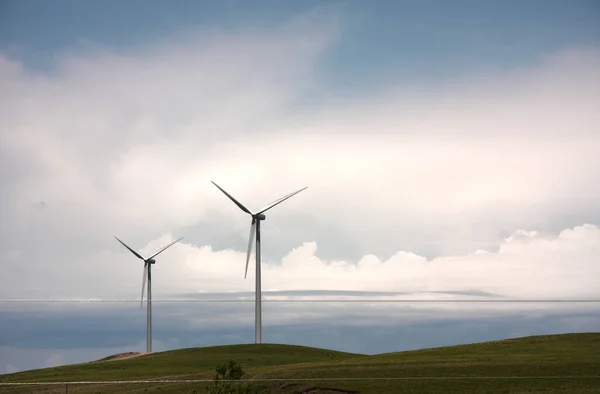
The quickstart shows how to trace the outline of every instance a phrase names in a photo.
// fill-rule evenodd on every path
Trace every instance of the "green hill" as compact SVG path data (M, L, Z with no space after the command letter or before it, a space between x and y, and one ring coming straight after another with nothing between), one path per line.
M36 370L0 376L0 393L65 393L65 386L1 386L8 382L89 381L155 379L213 379L216 366L232 359L243 366L247 379L265 380L253 384L268 393L424 393L439 392L464 393L600 393L600 333L589 333L531 337L369 356L298 346L266 344L258 345L236 345L185 349L148 354L128 359L105 359L89 363ZM211 383L196 382L192 383L144 383L71 385L68 393L182 393L204 393ZM271 381L267 379L286 379L281 381Z

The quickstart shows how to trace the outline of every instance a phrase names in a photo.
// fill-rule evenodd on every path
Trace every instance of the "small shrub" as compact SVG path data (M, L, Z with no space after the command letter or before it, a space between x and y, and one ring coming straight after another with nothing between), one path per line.
M230 381L240 380L245 374L241 365L237 364L233 359L224 364L220 364L216 368L214 387L208 391L211 394L253 394L258 393L258 389L249 384L242 384L238 383L232 385Z

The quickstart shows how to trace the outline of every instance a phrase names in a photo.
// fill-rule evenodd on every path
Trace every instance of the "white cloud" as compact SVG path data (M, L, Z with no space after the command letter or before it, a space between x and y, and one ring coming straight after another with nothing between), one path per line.
M519 238L523 232L519 232L511 236L501 245L498 252L442 257L429 260L409 252L400 252L383 261L372 255L366 255L357 262L337 261L327 261L318 257L316 242L307 242L290 252L280 263L266 263L263 269L263 285L265 289L290 290L350 290L404 292L455 291L479 290L509 297L558 299L565 298L589 298L600 297L600 266L596 258L600 252L600 229L590 224L566 230L554 236ZM241 278L243 267L243 253L212 253L207 248L186 250L189 246L183 245L169 258L185 260L185 279L178 282L177 287L189 283L189 290L230 291L252 290L253 270L249 271L249 279L245 285ZM194 289L193 282L202 283Z
M17 63L0 56L0 105L2 156L1 244L3 248L1 290L4 297L110 296L139 294L141 265L111 238L116 234L135 247L154 239L146 250L155 249L175 236L186 235L185 242L162 255L154 269L157 293L252 290L252 270L247 281L243 277L245 235L239 237L238 251L216 251L205 245L214 226L246 226L249 219L209 183L212 178L253 209L306 184L309 189L268 213L267 221L282 229L282 234L265 236L264 287L280 289L329 289L426 291L437 290L482 290L518 297L596 297L599 275L597 265L600 188L596 171L600 167L599 52L591 50L566 50L536 65L500 75L465 76L436 88L401 84L375 95L358 99L339 98L330 105L326 82L319 79L318 60L334 44L338 31L307 20L272 32L232 35L203 33L178 43L168 42L126 54L104 52L66 57L57 75L38 75L27 72ZM321 99L313 104L306 100L308 90ZM553 237L544 234L583 224ZM31 208L43 200L46 210ZM515 232L518 228L540 233ZM354 249L351 259L345 251Z
M316 242L307 242L289 252L281 261L263 261L262 276L263 290L335 290L376 291L409 293L400 299L424 298L439 299L468 298L468 295L448 296L453 292L484 292L500 297L524 299L600 299L600 268L597 257L600 252L600 229L593 225L584 225L562 231L559 235L543 235L533 232L518 231L500 244L497 252L478 251L464 255L439 257L429 260L413 253L401 251L384 261L373 255L366 255L357 261L327 260L319 257ZM196 246L183 241L161 254L153 268L153 293L155 298L182 294L254 291L254 256L246 279L243 278L245 252L231 250L213 251L210 246ZM103 253L90 257L86 264L77 263L58 273L54 266L40 271L30 270L26 276L29 282L3 295L14 298L57 297L106 297L114 299L139 297L143 263L123 248L119 253ZM165 235L141 249L141 253L148 254L171 241L171 235ZM55 280L48 280L54 272ZM8 281L5 288L10 288Z

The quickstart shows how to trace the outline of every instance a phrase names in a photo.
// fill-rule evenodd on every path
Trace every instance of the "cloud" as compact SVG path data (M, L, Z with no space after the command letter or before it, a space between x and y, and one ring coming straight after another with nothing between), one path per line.
M597 263L597 257L600 252L600 228L588 224L565 230L556 235L519 230L504 240L495 252L480 250L465 255L447 256L430 259L403 250L384 260L372 255L366 255L357 261L327 260L319 257L316 242L307 242L291 251L280 261L264 260L262 270L263 290L268 291L288 291L293 290L390 292L389 297L406 299L428 297L443 299L489 296L528 299L600 299L600 267ZM29 281L14 290L7 281L1 294L9 298L64 297L106 297L110 299L133 298L139 297L143 264L123 248L118 252L104 252L89 257L86 265L77 262L63 271L51 266L46 268L29 267L22 263L9 267L7 278L21 275ZM153 294L156 299L184 294L253 291L254 263L249 270L248 279L243 278L245 252L229 250L215 251L209 246L196 246L183 240L161 255L153 269ZM165 235L140 250L141 254L148 254L173 240L170 235ZM55 281L49 280L54 275Z
M203 291L252 291L252 270L247 281L242 274L249 219L209 183L213 179L253 209L307 184L310 188L269 212L264 232L264 286L268 289L384 290L417 293L432 291L483 291L510 297L595 297L599 293L597 264L600 188L597 178L600 117L597 110L600 52L587 48L569 48L524 68L459 76L436 87L413 85L400 79L386 90L359 97L337 97L320 74L320 62L343 36L337 23L313 16L266 31L257 30L231 34L208 30L125 53L104 50L66 56L53 74L37 74L23 68L19 62L0 55L1 181L1 263L0 293L1 297L139 297L142 265L112 238L114 234L147 253L183 234L186 239L161 256L153 271L156 296Z
M600 298L600 267L597 263L597 256L600 251L600 229L593 225L584 225L562 231L559 235L544 235L533 232L518 231L500 244L497 252L480 251L464 255L441 257L429 260L413 253L401 251L384 261L373 255L366 255L357 261L326 260L319 258L316 242L307 242L287 254L280 262L265 260L263 270L263 289L268 290L349 290L403 292L454 291L469 291L476 290L511 297L560 299L565 298ZM185 243L178 246L165 260L161 267L165 292L188 291L236 291L251 290L254 272L249 269L248 280L244 281L242 276L244 253L230 251L214 252L208 247L195 247ZM162 267L176 267L182 268L167 270ZM167 242L165 237L160 244ZM533 284L531 278L537 278Z

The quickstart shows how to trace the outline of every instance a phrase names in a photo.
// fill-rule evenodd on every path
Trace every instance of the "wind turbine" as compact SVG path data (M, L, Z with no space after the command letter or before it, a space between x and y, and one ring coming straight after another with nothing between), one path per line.
M255 255L256 261L255 288L255 343L260 344L262 340L262 325L261 302L261 250L260 245L261 241L260 230L260 222L266 219L264 212L268 210L306 189L306 187L280 198L274 201L256 213L253 213L213 181L210 181L220 190L235 204L243 211L252 217L249 240L245 271L245 277L246 279L250 256L252 248L252 242L255 235L256 247L256 251Z
M145 258L131 248L118 238L115 236L117 240L137 257L144 261L143 276L141 303L140 307L143 307L143 301L144 291L147 278L147 293L148 291L147 300L147 351L149 354L152 350L152 309L151 304L152 300L151 293L151 265L155 263L154 257L182 239L182 237L160 249L149 257Z

